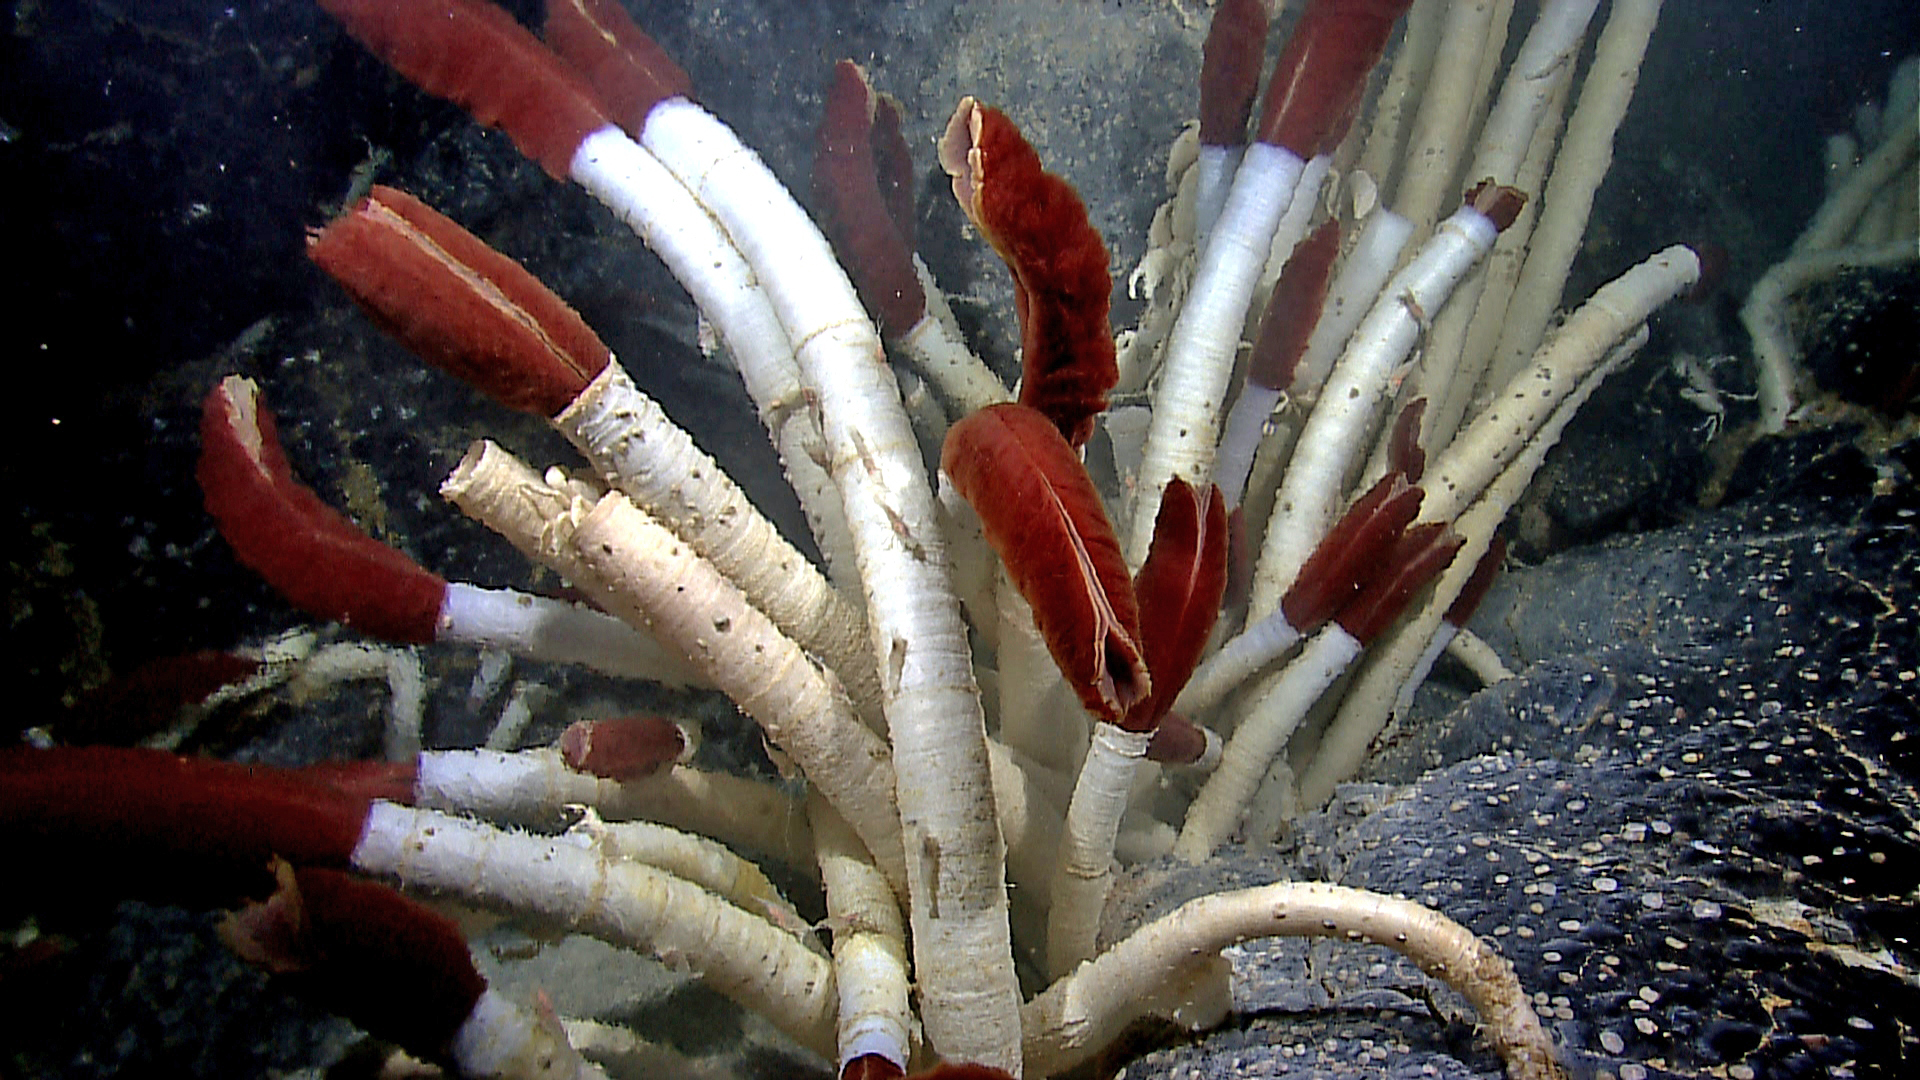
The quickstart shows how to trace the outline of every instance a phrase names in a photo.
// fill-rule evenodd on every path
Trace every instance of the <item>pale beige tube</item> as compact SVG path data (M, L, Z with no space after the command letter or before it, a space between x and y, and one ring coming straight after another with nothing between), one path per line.
M866 841L894 850L875 855L904 889L904 862L898 852L898 818L892 807L892 777L884 742L855 718L839 690L735 586L671 532L616 495L634 513L620 517L632 530L621 537L604 537L591 550L573 542L588 498L597 497L592 487L554 487L501 448L486 441L475 445L441 488L444 495L467 512L597 595L610 609L685 654L698 670L764 726L771 741L785 749L831 799L847 800Z
M1446 654L1467 668L1483 686L1489 686L1513 677L1513 672L1505 664L1504 660L1492 646L1476 634L1464 627L1459 627L1444 647Z
M861 609L849 600L754 506L718 462L699 448L688 433L670 419L656 401L638 389L617 362L608 364L552 422L587 458L597 471L714 565L787 635L832 666L863 719L877 730L881 724L880 687Z
M1468 184L1488 179L1519 188L1535 202L1569 96L1575 61L1594 9L1594 0L1553 0L1543 5L1508 71L1478 139L1476 151L1463 177ZM1429 451L1451 439L1488 359L1488 354L1472 347L1474 325L1496 324L1503 318L1509 295L1501 288L1487 288L1499 280L1490 264L1469 275L1436 318L1415 393L1429 399L1421 442ZM1495 250L1511 262L1524 250L1538 210L1530 205L1502 236Z
M999 672L999 741L1046 768L1069 775L1078 771L1091 734L1087 715L1070 690L1035 623L1032 610L1002 569L997 575L995 592L999 615L998 648L995 655Z
M1507 75L1480 134L1475 154L1465 175L1476 181L1487 177L1504 184L1516 176L1539 123L1551 103L1556 83L1568 81L1588 24L1599 0L1545 0Z
M944 294L917 253L912 260L925 297L925 312L920 320L897 340L897 346L960 417L987 406L1009 400L1011 396L1004 382L966 344Z
M547 748L510 753L486 750L429 751L420 755L414 795L417 805L483 817L495 821L548 830L568 817L570 806L587 806L609 821L641 819L663 823L739 849L770 856L805 874L813 870L814 844L802 801L762 781L675 764L642 779L621 782L579 773L566 766L555 749Z
M664 262L690 293L734 361L768 431L824 556L839 575L851 575L853 564L838 492L817 463L826 459L817 418L805 407L792 345L760 281L726 233L686 187L651 154L611 126L583 139L569 168L572 177L630 226Z
M1331 884L1283 882L1195 899L1140 929L1027 1003L1021 1013L1028 1076L1040 1077L1062 1072L1090 1058L1132 1022L1161 1006L1165 986L1185 982L1194 965L1232 944L1273 936L1324 937L1384 945L1404 955L1469 999L1514 1080L1547 1080L1564 1077L1548 1037L1507 960L1463 926L1414 902Z
M1556 335L1536 354L1533 366L1512 379L1486 410L1458 435L1427 471L1420 517L1427 521L1451 521L1525 448L1559 404L1616 344L1634 332L1658 307L1690 287L1699 278L1699 260L1689 248L1677 245L1659 252L1601 288L1567 320Z
M1515 0L1495 0L1494 12L1489 31L1490 46L1482 52L1482 63L1473 98L1475 105L1470 127L1477 132L1484 125L1493 101L1493 89L1501 73L1501 62L1506 52L1506 46L1510 39ZM1492 45L1495 40L1499 43L1498 48Z
M1402 387L1401 402L1423 395L1428 402L1419 441L1430 454L1450 440L1468 409L1474 385L1480 381L1493 346L1538 217L1538 200L1530 197L1511 226L1503 230L1480 267L1463 282L1433 322L1422 364L1410 386ZM1540 191L1571 92L1569 82L1559 81L1513 184L1527 194ZM1385 474L1388 425L1384 425L1363 484Z
M1795 255L1770 267L1752 289L1741 309L1741 319L1750 336L1757 373L1760 414L1756 421L1761 431L1774 434L1784 431L1800 400L1803 374L1788 312L1788 300L1798 291L1850 268L1897 265L1920 258L1920 245L1910 236L1876 248L1843 247L1822 249Z
M1018 1067L1018 985L1013 968L1005 886L1004 848L995 826L983 714L926 471L880 340L823 236L760 159L715 118L685 99L671 99L651 110L641 139L720 222L764 285L820 410L830 469L840 489L865 592L872 643L881 671L909 875L915 975L928 1039L945 1055L1011 1069Z
M906 873L894 800L895 779L887 746L854 715L832 679L748 601L734 585L670 531L618 492L608 494L590 509L579 504L551 526L555 541L569 543L606 584L613 613L648 627L664 641L676 644L786 753L868 845L882 871L904 896Z
M1059 851L1065 806L1071 794L1061 777L1029 761L1000 742L989 740L988 744L999 823L1007 849L1009 883L1019 890L1017 895L1038 911L1044 911L1050 900L1049 886Z
M1631 102L1648 43L1658 20L1663 0L1616 0L1598 41L1541 202L1541 213L1527 250L1526 260L1501 323L1501 334L1483 383L1491 388L1505 385L1540 345L1548 323L1559 304L1571 264L1587 230L1595 193L1612 165L1613 139Z
M596 813L570 829L568 835L577 836L606 855L645 864L704 888L743 910L762 917L797 936L812 936L806 921L757 866L715 840L650 821L601 821Z
M1307 712L1362 653L1363 644L1336 622L1323 627L1277 675L1263 680L1224 749L1220 763L1190 804L1173 853L1190 863L1203 862L1234 833L1271 764L1283 750Z
M1451 211L1461 189L1455 178L1466 146L1483 51L1490 48L1497 53L1503 42L1489 39L1495 5L1494 0L1454 0L1446 12L1431 72L1407 140L1404 171L1393 190L1392 208L1415 223L1412 245L1417 248L1438 221L1441 209Z
M819 844L819 864L829 917L834 926L832 947L835 979L838 992L836 1065L843 1069L851 1059L871 1054L883 1057L905 1070L911 1063L914 1027L910 1004L910 981L904 921L889 887L854 832L826 801L816 796L808 804Z
M1188 123L1169 148L1166 176L1170 197L1157 208L1149 225L1147 248L1127 279L1128 297L1144 302L1135 326L1116 335L1117 393L1134 393L1145 387L1157 369L1162 350L1190 284L1193 251L1197 238L1196 206L1200 170L1194 167L1199 155L1197 120Z
M1057 978L1093 956L1099 925L1113 883L1115 843L1137 770L1144 758L1152 732L1133 732L1105 722L1097 724L1070 802L1051 888L1047 945L1047 968Z
M1773 434L1784 430L1798 402L1801 373L1786 310L1786 299L1803 287L1852 266L1894 265L1920 256L1920 240L1902 235L1889 244L1867 248L1837 246L1853 229L1882 186L1901 175L1915 158L1920 141L1920 124L1901 123L1833 191L1796 242L1788 258L1770 268L1752 288L1740 314L1752 340L1760 405L1759 428Z
M1920 139L1920 123L1895 125L1884 141L1871 151L1818 209L1808 226L1794 244L1793 254L1800 255L1836 248L1844 241L1881 188L1900 174L1915 157L1917 143Z
M1429 85L1443 25L1453 0L1415 0L1405 17L1405 27L1385 82L1375 101L1364 144L1355 168L1375 179L1380 200L1391 203L1405 165L1401 148L1408 140L1406 131L1416 110L1421 108L1430 91Z

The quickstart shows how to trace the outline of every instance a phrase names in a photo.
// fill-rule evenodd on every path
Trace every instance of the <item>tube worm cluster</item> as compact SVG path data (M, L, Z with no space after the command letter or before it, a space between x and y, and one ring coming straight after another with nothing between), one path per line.
M288 774L164 756L12 751L1 763L0 816L50 851L105 842L143 857L221 862L234 872L232 937L243 956L329 982L315 958L363 932L446 977L416 1044L476 1075L533 1075L539 1065L466 1058L471 1025L506 1024L501 1041L584 1075L548 1017L495 1005L442 927L341 870L447 895L678 960L850 1075L1051 1075L1083 1063L1143 1015L1218 1020L1225 944L1275 933L1324 933L1397 947L1462 989L1515 1077L1559 1076L1553 1049L1505 960L1436 911L1327 885L1281 885L1205 898L1104 949L1096 936L1116 862L1170 852L1201 860L1289 795L1323 800L1458 625L1499 560L1495 529L1584 395L1645 340L1645 320L1698 274L1692 253L1670 248L1608 285L1502 384L1475 391L1511 291L1486 278L1485 256L1527 230L1555 125L1594 0L1548 0L1489 109L1475 107L1505 43L1471 18L1415 20L1385 82L1428 68L1437 113L1488 118L1466 172L1438 182L1468 194L1452 216L1377 207L1427 184L1391 94L1369 103L1370 77L1410 0L1310 0L1294 21L1247 142L1267 16L1260 3L1222 0L1206 48L1201 139L1218 151L1175 219L1201 222L1163 269L1178 311L1152 305L1122 356L1109 325L1109 257L1079 198L998 110L964 98L939 143L956 199L1014 276L1024 355L1017 396L961 343L913 244L896 113L852 63L834 70L813 180L836 250L753 153L692 99L692 81L610 0L554 0L543 43L484 0L320 0L350 35L425 92L452 100L612 208L687 285L754 396L834 576L798 553L638 387L579 317L516 266L405 194L383 188L313 239L311 252L375 321L430 362L562 430L590 468L535 470L492 443L475 444L442 493L579 588L600 611L452 585L364 535L294 479L254 385L231 377L207 398L201 476L209 510L242 559L312 616L404 642L465 640L724 690L798 769L810 796L688 766L682 731L658 717L572 727L556 749L422 753L393 772ZM816 870L834 931L830 958L745 854ZM1143 446L1125 451L1107 402L1114 385L1153 386ZM1246 604L1225 604L1231 508L1259 554ZM1051 985L1026 1001L1013 974L1016 946L1044 958ZM1315 229L1330 174L1371 196ZM1250 337L1262 353L1221 444L1238 358ZM590 811L560 836L518 832L569 807ZM971 510L936 498L921 439ZM1658 0L1615 0L1612 21L1646 20ZM1616 96L1632 80L1594 75L1591 94ZM1555 183L1593 163L1554 162Z
M1785 431L1805 394L1807 378L1800 366L1789 313L1789 299L1798 291L1849 268L1902 265L1920 258L1920 213L1912 204L1920 158L1920 123L1908 123L1920 106L1920 57L1909 56L1896 70L1883 103L1861 109L1856 132L1836 133L1827 146L1829 194L1783 260L1768 269L1754 285L1742 307L1741 318L1751 338L1761 410L1755 427L1762 435ZM1895 413L1910 402L1913 389L1910 378L1890 402Z

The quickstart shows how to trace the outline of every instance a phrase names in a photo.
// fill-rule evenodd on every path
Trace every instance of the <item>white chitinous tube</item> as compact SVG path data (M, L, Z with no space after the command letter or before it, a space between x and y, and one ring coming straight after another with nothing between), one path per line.
M1568 80L1589 23L1598 5L1598 0L1545 0L1507 73L1501 89L1483 125L1476 152L1466 174L1470 183L1489 177L1500 183L1514 183L1535 131L1550 106L1558 84Z
M1466 182L1488 179L1538 194L1587 28L1597 7L1597 0L1545 0L1509 69L1481 131L1478 144L1464 175ZM1476 274L1462 284L1452 305L1437 321L1414 391L1430 401L1421 446L1435 448L1454 433L1485 370L1493 347L1491 326L1506 308L1508 269L1521 257L1532 222L1531 212L1515 233L1506 237L1494 260L1503 271Z
M676 764L645 778L621 782L570 770L553 748L507 753L489 750L424 752L419 756L414 795L417 806L549 829L570 815L569 807L588 806L609 821L642 817L710 837L732 847L771 856L805 872L812 867L814 843L802 801L769 784L724 773L708 773Z
M444 638L498 644L538 659L578 662L612 674L702 686L711 685L679 651L664 647L651 635L600 612L514 592L450 585L442 605L441 624ZM591 595L605 589L587 568L568 552L544 544L548 522L565 511L574 491L555 487L491 440L477 440L441 487L441 495L471 517L500 534L524 554L542 563ZM597 497L599 486L569 481L573 488Z
M1484 380L1493 387L1504 383L1536 350L1564 291L1568 271L1586 233L1594 196L1611 165L1613 140L1633 95L1645 51L1659 15L1663 0L1633 0L1615 3L1597 43L1591 67L1581 85L1580 94L1540 204L1542 210L1528 242L1524 266L1517 279Z
M1835 248L1844 243L1881 188L1900 175L1913 160L1920 135L1920 125L1901 123L1891 128L1886 139L1873 148L1833 191L1795 242L1792 253L1799 255Z
M704 983L759 1013L815 1053L833 1053L835 994L831 965L784 930L729 904L705 890L648 866L606 857L566 841L500 829L479 822L381 801L374 803L351 860L354 869L417 889L536 919L673 961L700 974Z
M677 534L732 581L781 630L834 669L862 717L877 728L881 722L879 684L862 612L838 592L810 561L781 535L716 462L614 363L609 363L553 422L583 454L598 472Z
M1492 645L1468 628L1462 626L1455 628L1450 640L1443 645L1444 653L1463 666L1483 687L1491 686L1516 676ZM1395 715L1404 715L1404 709L1396 707ZM1412 691L1407 691L1409 699Z
M1799 400L1800 369L1787 311L1787 300L1798 290L1849 267L1897 265L1920 257L1920 242L1911 233L1885 243L1841 246L1879 191L1897 176L1911 176L1920 126L1903 122L1835 187L1796 242L1789 257L1770 268L1752 288L1741 310L1741 320L1751 336L1759 397L1761 431L1777 433L1784 430Z
M1090 721L1061 675L1034 620L1033 610L1001 569L995 594L1000 621L995 655L999 678L997 739L1032 762L1063 775L1073 776L1087 749Z
M1280 219L1292 201L1306 163L1288 149L1258 141L1247 148L1219 218L1203 250L1184 304L1168 342L1137 485L1135 503L1123 547L1129 566L1143 563L1151 541L1162 489L1176 475L1201 488L1210 483L1224 400L1249 304L1266 263Z
M1287 392L1290 398L1304 406L1312 406L1354 332L1394 270L1413 231L1413 223L1404 216L1382 207L1369 214L1358 236L1344 258L1328 292L1320 319L1316 324Z
M801 386L791 344L758 279L727 236L681 183L650 153L617 128L608 127L586 136L569 165L571 177L632 229L690 292L703 316L717 328L766 424L823 552L831 559L846 531L838 494L811 463L823 453L817 423L802 401Z
M450 581L442 607L440 641L457 641L506 650L523 658L562 664L578 664L617 677L649 680L676 687L707 685L705 679L679 654L662 648L654 638L608 615L571 602L504 589L492 589Z
M1115 843L1139 763L1144 760L1151 732L1132 732L1112 723L1098 723L1067 810L1063 840L1053 880L1047 939L1047 967L1056 978L1093 956L1100 921L1112 884Z
M1216 458L1214 482L1218 485L1229 506L1238 507L1245 491L1255 452L1275 411L1282 402L1282 389L1267 387L1249 378L1242 386L1227 417Z
M598 489L581 485L555 486L494 444L483 441L474 446L442 487L443 494L468 514L502 534L523 551L566 576L616 612L629 612L642 600L652 602L650 632L688 657L704 682L719 687L762 723L774 722L768 736L793 754L804 769L815 750L822 755L821 767L834 771L823 780L838 794L868 808L852 810L883 848L898 831L888 797L891 779L885 776L886 748L880 738L852 717L837 688L727 580L661 525L641 526L590 562L574 542L577 502L600 498ZM635 536L653 541L656 552L672 552L667 566L656 577L624 571L612 579L603 567L616 551L627 552ZM693 828L707 812L692 806L671 822ZM647 591L640 598L615 592L616 580ZM837 722L843 718L858 732L839 732ZM900 874L902 865L896 857L883 862ZM789 747L787 737L804 740Z
M1116 340L1118 377L1112 392L1125 395L1141 390L1156 371L1164 345L1185 294L1192 268L1190 258L1195 245L1197 184L1198 124L1190 124L1175 138L1169 150L1166 174L1170 197L1157 208L1149 225L1146 250L1127 278L1128 296L1145 304L1132 330L1120 332Z
M555 1022L547 1022L491 988L483 992L447 1049L462 1077L523 1077L544 1080L605 1080L606 1075L598 1066L584 1060L569 1043L565 1031Z
M1406 267L1394 276L1372 307L1330 375L1296 445L1268 523L1250 598L1250 618L1262 618L1273 611L1303 564L1335 520L1368 444L1368 435L1388 394L1391 376L1419 340L1430 319L1473 265L1491 248L1499 233L1497 222L1468 203L1442 223Z
M1190 807L1173 852L1190 863L1203 861L1233 832L1275 755L1280 752L1307 711L1363 650L1362 642L1337 623L1330 623L1311 638L1252 707L1227 742L1219 767L1211 774Z
M1020 995L1012 964L1002 843L995 826L983 715L972 673L970 647L953 591L930 483L877 334L821 233L757 157L715 118L683 98L654 106L641 140L720 223L765 286L821 410L824 434L860 566L892 740L910 892L916 979L929 1041L944 1056L1018 1071Z
M819 843L818 861L833 933L834 969L838 992L837 1026L838 1064L842 1073L850 1061L869 1055L883 1058L904 1072L911 1060L913 1027L909 999L909 974L904 923L891 891L854 834L832 808L816 797L809 805Z
M895 342L914 366L921 371L953 409L955 416L964 416L984 407L1011 399L1005 383L965 344L944 293L916 253L912 261L923 291L926 309L921 319Z
M999 742L988 742L995 787L995 803L1008 853L1008 874L1017 896L1036 910L1044 910L1050 899L1049 887L1058 856L1065 805L1071 794L1061 776L1033 763Z
M1565 1080L1552 1045L1509 961L1463 926L1417 903L1332 884L1284 882L1195 899L1141 928L1036 997L1022 1009L1028 1073L1035 1076L1055 1075L1087 1060L1111 1043L1130 1023L1163 1007L1170 990L1190 985L1196 965L1218 960L1220 949L1254 939L1275 936L1322 937L1388 946L1462 994L1472 1005L1513 1080Z
M1282 610L1276 608L1273 612L1230 639L1203 662L1176 699L1173 709L1189 715L1199 716L1211 709L1261 669L1291 649L1300 640L1300 633L1288 620Z
M421 751L426 693L424 670L416 650L349 642L342 642L317 650L303 661L288 685L293 694L319 696L316 689L356 680L383 680L389 692L387 725L383 737L382 757L388 761L406 761ZM450 584L446 598L456 595ZM445 597L441 621L445 621Z
M1432 17L1439 23L1429 31L1437 37L1425 86L1406 96L1418 105L1406 132L1401 171L1393 190L1395 208L1424 234L1451 202L1462 155L1468 148L1474 110L1484 107L1486 72L1495 62L1506 41L1507 14L1496 15L1497 4L1465 3L1438 5L1445 13ZM1490 59L1483 54L1490 49L1497 55ZM1410 17L1409 38L1415 24Z
M1194 165L1196 184L1193 210L1195 243L1204 244L1224 209L1233 178L1239 167L1245 147L1236 145L1217 145L1202 143L1199 147Z
M859 834L890 881L904 892L906 882L890 758L883 740L857 720L834 684L791 639L787 638L722 575L692 552L671 532L618 493L610 493L590 510L576 508L568 541L608 587L608 599L615 613L650 626L662 639L684 649L722 691L759 724L771 742L786 752Z
M711 838L648 821L624 821L606 822L593 813L563 834L585 846L596 846L604 854L648 865L696 884L748 912L759 914L808 943L813 939L807 922L757 866Z
M1332 165L1331 156L1323 154L1308 159L1295 184L1295 196L1290 202L1270 239L1267 263L1254 291L1254 297L1263 297L1269 294L1295 249L1310 231L1310 225L1322 207L1318 194L1326 184Z
M1475 420L1460 432L1428 469L1421 486L1426 490L1419 519L1426 521L1451 521L1524 449L1560 403L1615 345L1633 333L1658 307L1688 289L1699 277L1699 259L1690 249L1676 244L1652 256L1598 290L1568 318L1551 340L1536 353L1532 365L1514 377Z

